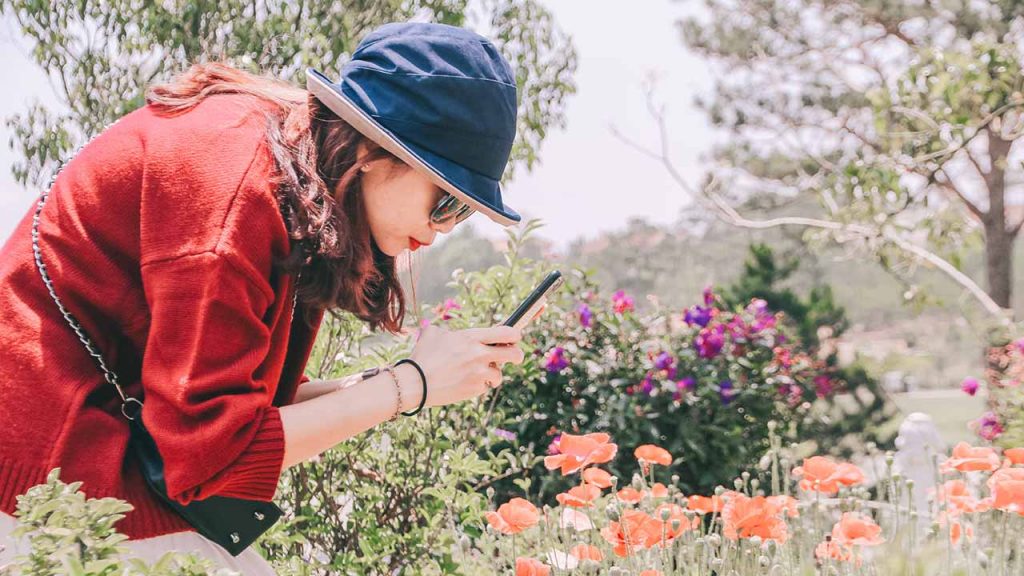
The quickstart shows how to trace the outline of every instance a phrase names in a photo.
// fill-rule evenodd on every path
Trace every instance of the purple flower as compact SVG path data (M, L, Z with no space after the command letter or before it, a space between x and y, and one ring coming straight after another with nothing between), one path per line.
M672 397L673 401L680 401L682 398L682 394L678 390L673 393Z
M961 390L971 396L974 396L977 392L979 388L979 383L976 379L972 378L965 378L961 385Z
M492 431L495 435L501 438L510 442L516 440L517 436L514 432L499 428L494 428Z
M695 345L701 358L713 358L722 350L724 343L724 335L725 327L720 324L713 327L704 327L698 334L695 340Z
M569 365L569 361L565 356L565 350L561 347L555 347L548 352L545 361L545 368L550 373L558 373Z
M1024 338L1022 338L1015 341L1014 344L1018 351L1019 352L1024 353Z
M650 375L648 374L641 383L641 391L648 396L652 395L653 389L654 391L654 386Z
M593 316L592 312L587 304L583 303L577 307L577 311L579 316L579 321L581 325L585 328L591 327L592 323Z
M712 309L709 307L694 306L688 309L687 309L684 315L684 321L689 325L697 325L704 327L709 323L712 317Z
M993 441L1003 433L1003 429L996 415L991 411L986 413L972 424L979 436L987 441Z
M732 381L728 379L725 379L719 385L719 394L722 403L728 405L736 394Z
M560 454L560 444L561 434L555 436L549 445L547 451L548 455L556 455Z
M674 365L675 359L667 352L662 352L655 358L655 368L659 370L666 370Z
M710 307L714 302L716 298L712 290L712 288L709 284L703 291L703 299L705 306Z
M617 290L612 296L612 300L613 308L616 313L621 314L627 311L631 311L635 309L633 298L629 296L622 290Z
M691 377L687 377L680 380L676 383L677 390L693 390L695 387L695 379Z

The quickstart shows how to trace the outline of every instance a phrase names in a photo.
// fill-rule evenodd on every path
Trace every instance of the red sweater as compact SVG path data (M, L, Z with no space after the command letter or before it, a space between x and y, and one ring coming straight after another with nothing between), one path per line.
M216 494L269 501L274 497L283 463L284 439L278 407L292 403L324 312L316 310L312 328L301 322L302 304L292 325L293 277L272 271L271 257L287 255L290 241L269 179L274 165L265 137L265 122L258 106L236 95L215 95L179 117L158 116L149 105L132 112L92 141L62 171L44 206L39 227L42 256L59 297L95 343L129 395L144 399L143 418L164 460L167 493L182 503ZM44 481L48 471L59 466L63 482L82 481L81 490L89 497L118 497L135 506L115 527L133 540L192 529L149 490L127 445L130 430L120 411L121 401L52 302L33 261L30 238L34 203L0 251L0 511L14 515L17 495Z

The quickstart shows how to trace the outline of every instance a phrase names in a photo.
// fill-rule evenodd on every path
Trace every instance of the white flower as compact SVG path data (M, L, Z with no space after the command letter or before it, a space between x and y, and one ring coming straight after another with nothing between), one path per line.
M587 515L577 510L570 508L564 508L560 518L560 528L571 528L577 531L591 530L595 527Z

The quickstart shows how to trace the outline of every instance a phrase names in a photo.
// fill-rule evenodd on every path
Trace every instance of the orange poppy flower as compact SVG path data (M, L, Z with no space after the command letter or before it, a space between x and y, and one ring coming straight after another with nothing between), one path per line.
M617 451L617 445L609 442L610 436L604 433L592 433L581 436L563 433L559 441L560 454L545 457L544 461L545 467L549 470L560 468L563 475L569 475L589 465L605 463L613 459Z
M997 509L1024 515L1024 468L1004 468L994 472L987 482L992 496L985 501Z
M956 470L963 472L972 471L992 471L1000 467L1000 460L994 449L987 447L973 447L965 442L960 442L954 448L950 457L939 467L944 474Z
M641 464L656 464L664 466L669 466L672 462L672 458L669 452L663 448L651 444L648 444L637 447L634 451L635 456Z
M692 495L687 498L688 508L699 514L709 514L723 511L726 502L719 496L715 495L709 497L696 495Z
M1003 454L1009 461L1011 465L1017 465L1024 464L1024 448L1017 447L1019 448L1012 448L1004 450Z
M862 483L864 479L864 473L857 466L847 463L838 463L828 457L814 456L804 460L803 465L795 468L792 473L794 477L802 477L800 488L806 491L817 491L823 494L834 494L838 492L840 485L850 486Z
M770 502L763 495L752 498L739 494L729 500L722 512L724 527L723 533L728 538L735 540L757 536L764 540L774 540L780 544L784 543L788 536L786 524L781 515L782 509L777 505Z
M508 502L500 506L496 512L490 511L485 514L486 519L493 528L503 534L513 534L518 533L535 525L539 519L539 512L532 503L522 498L514 498Z
M549 576L550 572L550 567L539 561L533 558L520 557L516 559L515 576Z
M662 572L658 570L652 569L647 569L649 570L644 570L640 572L639 576L662 576Z
M602 537L613 546L614 553L621 557L625 557L640 549L648 548L660 541L660 534L655 534L661 526L659 522L642 511L634 510L626 510L617 522L614 521L601 530Z
M784 495L768 496L767 498L768 502L776 507L780 510L785 512L788 517L799 517L798 501L793 497Z
M582 475L585 482L597 486L602 489L612 487L611 474L602 469L592 467L584 470Z
M947 481L933 491L937 501L947 503L954 513L972 513L986 510L989 507L984 502L977 499L970 493L965 482L959 479L956 479Z
M884 540L881 536L881 529L871 518L852 512L844 512L841 517L840 521L833 526L832 535L833 541L848 546L860 546L881 544Z
M695 518L691 520L686 517L684 510L681 506L673 503L663 503L656 508L652 516L659 524L657 528L657 533L659 536L659 542L662 534L664 534L666 542L670 542L686 531L691 529L695 529L699 524L699 519ZM677 529L673 530L672 525L675 520L679 520L679 525ZM663 511L668 511L668 519L662 521Z
M830 539L825 541L820 542L815 549L815 557L820 560L830 559L842 562L849 562L852 558L852 552L849 548Z
M660 483L655 483L651 488L649 492L650 495L655 498L666 498L668 495L668 489L664 484Z
M589 484L584 484L570 489L567 492L556 495L557 501L564 506L575 507L588 507L592 506L592 502L601 495L601 491L599 487Z
M629 486L621 489L616 493L616 497L622 502L634 504L640 502L644 494Z
M591 560L599 562L604 559L604 555L598 547L585 544L578 544L569 551L569 554L580 560Z

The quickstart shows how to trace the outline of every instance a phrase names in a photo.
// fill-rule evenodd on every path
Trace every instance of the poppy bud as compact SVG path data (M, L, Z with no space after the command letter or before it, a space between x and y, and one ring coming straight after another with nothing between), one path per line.
M670 509L666 508L661 511L660 515L661 519L663 522L667 522L671 516L671 514Z
M615 521L619 520L619 511L617 507L613 504L609 504L605 509L606 515L610 520Z

